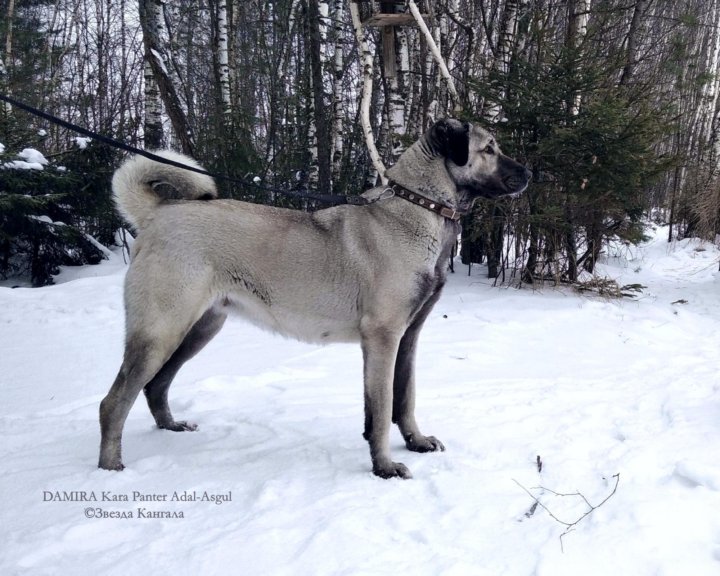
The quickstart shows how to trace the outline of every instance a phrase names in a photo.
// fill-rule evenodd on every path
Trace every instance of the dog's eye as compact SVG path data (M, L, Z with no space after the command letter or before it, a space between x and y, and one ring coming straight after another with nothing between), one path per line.
M484 150L484 153L491 155L495 154L495 150L494 149L491 145L487 145Z

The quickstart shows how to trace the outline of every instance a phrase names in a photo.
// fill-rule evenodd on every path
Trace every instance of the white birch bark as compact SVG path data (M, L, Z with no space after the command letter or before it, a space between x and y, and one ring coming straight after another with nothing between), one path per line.
M333 72L333 117L331 137L333 142L332 163L332 179L334 183L339 177L344 146L343 129L344 111L343 88L343 76L344 56L343 52L344 42L343 30L344 0L334 0L332 6L333 10L332 16L334 39Z
M5 60L10 64L12 60L13 44L13 28L15 5L15 0L8 0L7 13L6 19L7 23L7 28L5 42Z
M403 137L406 132L406 115L405 100L400 88L399 74L396 66L393 66L395 68L394 73L388 75L386 70L386 80L389 93L388 96L388 117L387 122L391 145L390 155L393 163L397 160L404 150ZM400 29L396 27L392 35L388 39L388 43L392 38L392 55L396 58L394 45L395 41L395 33ZM385 54L385 58L389 57ZM397 63L393 61L393 65Z
M414 0L407 0L408 8L417 22L419 27L425 38L429 49L433 57L436 61L443 78L446 80L449 92L454 102L454 112L458 114L461 110L459 97L452 77L443 58L435 40L432 34L428 28Z
M7 24L7 28L5 42L5 48L4 61L8 65L12 65L13 51L13 27L15 4L15 0L9 0L8 3L6 20ZM12 113L12 106L8 103L3 103L7 114ZM8 71L3 63L2 70L3 77ZM12 95L9 86L5 86L8 95Z
M448 16L444 15L442 20L447 28L445 45L447 48L447 54L446 59L448 68L451 74L458 67L455 59L455 48L458 35L458 26L450 26L448 20L449 20ZM448 9L455 14L459 12L459 0L450 0Z
M150 53L146 53L144 61L144 91L143 89L145 114L144 123L144 142L146 147L152 149L161 148L165 144L164 140L162 114L162 104L161 95L159 89L150 60L154 55ZM148 9L152 14L152 21L158 27L163 20L162 6L158 3L152 2L148 4Z
M373 55L365 36L356 2L350 2L350 12L360 52L363 81L363 85L361 101L361 122L366 144L373 166L382 180L383 184L387 183L385 176L386 169L381 159L375 144L370 117L370 108L373 86Z
M315 98L316 86L311 66L309 77L309 95L307 107L308 109L308 142L310 158L310 164L308 168L308 183L311 188L317 188L319 183L319 152L316 117L316 103ZM327 5L327 2L317 2L319 22L316 22L321 35L321 50L320 57L322 62L324 53L322 37L324 27L321 9L321 4ZM310 37L313 33L312 27L316 24L309 21L310 14L306 14L307 20L306 25L306 29L308 36L308 41L312 45ZM309 62L312 62L311 48L305 53L310 55Z
M145 58L144 67L144 107L145 111L144 126L144 140L146 148L156 149L162 147L164 142L163 131L161 96L149 60Z
M218 44L217 48L218 56L220 92L222 104L222 110L225 126L228 127L231 125L231 114L232 110L231 95L231 84L229 58L229 48L228 35L229 31L227 2L231 0L220 0L218 7Z
M174 134L185 154L194 155L194 140L191 128L187 118L187 113L179 96L180 83L174 83L170 75L175 69L168 47L173 44L165 39L168 33L165 24L164 11L165 5L159 0L139 0L138 5L145 49L145 55L151 66L164 105L164 109L170 119Z
M426 116L423 109L422 86L423 74L413 74L413 70L424 70L425 63L421 59L420 33L415 28L405 27L401 30L406 40L406 46L401 45L401 75L404 79L405 90L408 95L406 102L408 134L417 137L424 132ZM405 46L407 50L407 61L403 65L403 54Z
M587 33L587 27L589 20L589 16L591 5L591 0L577 0L570 6L574 5L575 9L575 13L569 15L571 20L570 27L572 31L570 41L574 49L578 48L582 43ZM570 112L572 116L578 116L582 102L582 95L577 93L571 106Z
M710 77L702 87L698 106L695 117L696 128L692 131L697 135L697 144L703 150L713 137L713 126L717 115L719 79L717 72L720 66L720 33L716 25L720 16L719 0L712 0L706 14L705 31L706 37L703 43L705 55L704 69ZM713 156L717 156L714 149ZM717 141L713 144L717 146Z
M323 62L329 61L329 55L327 39L329 18L330 4L328 1L321 1L318 2L319 22L319 27L321 38L321 57Z
M405 103L406 133L407 133L407 126L410 122L409 116L412 109L413 90L411 89L412 81L410 74L410 56L408 36L408 28L398 28L396 31L398 38L398 43L399 49L398 60L399 64L398 69L398 80L404 97Z
M495 57L493 67L497 74L505 78L509 71L513 50L517 35L517 30L518 14L520 6L520 0L507 0L500 22L500 28L497 41ZM506 95L504 88L499 93L495 102L489 102L484 115L487 120L492 123L496 123L502 121L503 115L502 103Z
M308 115L308 139L310 159L310 164L308 168L308 183L311 188L316 188L319 181L319 153L317 137L317 127L315 117L314 84L311 74L309 81L310 93L307 101Z

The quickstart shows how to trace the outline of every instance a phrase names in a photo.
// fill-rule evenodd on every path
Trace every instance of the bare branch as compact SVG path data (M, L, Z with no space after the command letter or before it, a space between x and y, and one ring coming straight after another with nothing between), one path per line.
M587 498L580 492L568 493L562 493L540 486L529 489L520 484L516 479L512 480L531 497L535 502L528 512L524 516L528 518L533 515L538 505L544 509L552 519L566 527L560 536L561 550L564 551L562 538L569 533L575 530L576 526L583 520L604 504L616 493L619 483L620 474L618 473L611 476L615 479L615 483L611 491L599 504L595 505L591 504ZM582 514L579 518L571 522L565 521L559 518L529 490L541 490L560 497L578 497L582 499L588 507L588 510Z

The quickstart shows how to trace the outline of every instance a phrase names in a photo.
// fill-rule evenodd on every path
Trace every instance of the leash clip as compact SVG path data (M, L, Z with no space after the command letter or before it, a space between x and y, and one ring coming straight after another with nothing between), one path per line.
M392 187L388 186L383 190L377 198L376 201L380 201L389 199L395 196L395 191Z

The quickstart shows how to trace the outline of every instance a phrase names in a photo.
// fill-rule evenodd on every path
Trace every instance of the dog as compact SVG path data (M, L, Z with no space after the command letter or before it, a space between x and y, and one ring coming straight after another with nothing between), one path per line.
M391 423L397 424L408 449L419 453L445 450L440 439L422 434L415 419L415 363L417 338L446 281L448 258L457 237L460 218L478 197L492 198L524 192L531 174L523 165L503 154L492 135L481 127L453 119L439 119L386 173L391 185L366 192L367 205L341 205L309 213L218 198L213 178L134 155L114 173L112 185L118 210L138 232L125 281L126 336L123 362L115 381L100 406L101 442L99 468L122 471L121 440L125 419L142 389L158 428L175 431L196 430L195 424L174 419L168 404L168 390L177 371L219 332L229 313L235 313L260 326L283 335L311 343L360 342L363 355L365 420L363 436L369 443L373 474L383 478L412 478L408 467L391 459L389 436ZM199 169L193 160L169 150L159 153L169 159Z

